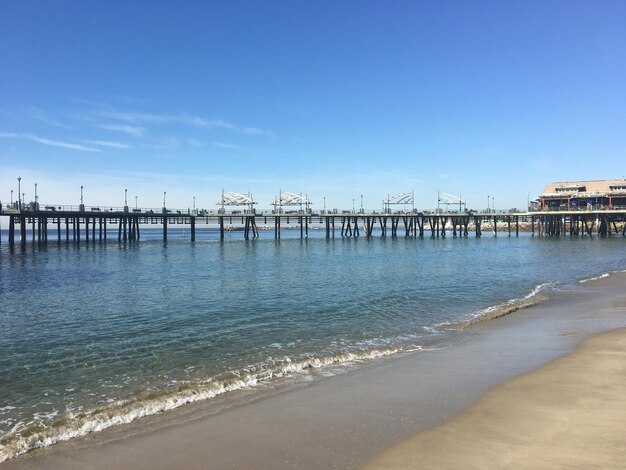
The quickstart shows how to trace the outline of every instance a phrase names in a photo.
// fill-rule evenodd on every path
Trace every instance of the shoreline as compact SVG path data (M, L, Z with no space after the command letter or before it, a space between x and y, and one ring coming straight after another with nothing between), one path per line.
M545 468L593 468L614 469L623 468L626 457L626 328L598 335L584 342L572 353L507 382L489 391L457 417L437 427L410 436L382 452L365 465L364 470L420 469Z
M189 405L177 410L31 452L0 464L7 468L38 468L42 465L89 468L89 462L98 462L93 467L104 468L117 466L102 450L122 447L131 460L124 461L129 467L181 465L181 461L171 461L172 455L163 455L157 460L153 454L162 454L163 440L176 442L189 451L189 441L198 443L197 433L204 434L214 425L226 430L229 436L247 441L254 439L269 425L275 429L260 440L261 447L242 456L227 438L211 431L215 444L209 447L212 457L219 453L225 464L235 459L245 469L265 461L261 468L291 468L286 462L298 462L301 468L331 467L330 462L320 463L317 455L297 447L282 450L279 443L292 439L305 448L311 441L334 456L333 464L346 468L360 465L401 438L445 421L461 411L489 389L571 351L582 339L626 324L622 315L612 319L605 304L602 322L583 320L584 309L572 315L569 308L577 302L596 306L603 300L586 298L594 290L597 298L603 289L619 297L626 282L626 274L614 273L610 278L590 281L578 286L575 293L557 294L556 298L504 317L476 324L465 330L460 341L437 351L408 353L375 361L331 377L290 385L280 384L261 394L256 390L241 391L237 397ZM492 350L509 346L511 339L519 343L503 356L511 360L510 365L496 359L492 371L481 371L480 364L488 365ZM449 373L444 377L436 372L443 365L448 370L473 374L468 382ZM410 370L426 376L434 382L427 388L416 376L404 378ZM356 433L361 437L347 446L354 449L349 455L339 455L348 443L345 438ZM388 413L392 409L391 416L386 416L384 429L363 431L380 423L377 415ZM328 441L328 426L341 429L336 439ZM390 393L381 381L393 386L400 384L405 388ZM514 331L521 326L530 342L520 342L520 334ZM414 410L406 414L407 406L430 408L426 413ZM545 343L546 326L552 332L549 336L556 344ZM442 386L450 387L444 394L448 402L440 403ZM554 333L568 324L568 335ZM351 426L336 421L338 416L347 418ZM172 428L187 438L171 436ZM284 462L275 460L285 454L291 456ZM185 466L194 466L195 460L185 459ZM304 404L312 406L307 413L301 410ZM540 340L531 337L532 332L539 333ZM410 393L414 388L424 395ZM86 461L78 457L90 455Z

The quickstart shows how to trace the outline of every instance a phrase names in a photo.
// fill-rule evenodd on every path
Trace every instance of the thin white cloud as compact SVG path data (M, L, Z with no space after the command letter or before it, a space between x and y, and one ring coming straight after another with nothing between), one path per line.
M59 121L51 117L45 112L39 108L34 106L30 106L27 111L27 115L31 118L50 125L66 129L74 129L74 128Z
M93 145L104 147L119 149L125 149L129 148L129 145L117 142L110 141L96 140L89 140L81 139L81 143L82 142Z
M4 132L0 132L0 138L20 138L21 136L19 134L13 133Z
M43 138L30 134L25 134L23 138L49 146L64 148L74 150L89 152L99 152L100 150L94 148L88 147L78 144L70 143Z
M130 112L110 111L111 110L100 113L107 118L132 123L159 124L177 123L179 124L202 128L215 128L234 129L237 127L224 120L218 119L208 120L198 116L185 113L175 114L162 114L138 112Z
M224 129L249 135L254 135L274 137L274 135L271 131L262 129L257 127L239 126L222 119L206 119L200 116L189 114L184 112L177 114L164 114L116 110L108 108L96 113L105 118L124 122L131 126L135 126L153 124L176 124L205 129Z
M202 142L192 138L191 138L187 140L187 142L188 144L193 147L198 148L205 146L206 145Z
M17 139L28 140L39 143L45 145L79 151L88 152L100 152L100 150L96 148L89 147L79 144L53 140L36 136L36 135L25 133L20 134L0 132L0 138L12 138Z
M259 135L271 137L275 137L273 133L274 132L268 131L270 130L265 130L254 127L242 127L241 130L242 133L250 135Z
M144 129L143 127L133 126L129 125L111 124L103 124L95 126L101 129L124 133L132 136L139 137L143 135Z
M250 151L253 150L247 147L231 144L219 142L213 142L212 145L219 148L229 149L245 151Z

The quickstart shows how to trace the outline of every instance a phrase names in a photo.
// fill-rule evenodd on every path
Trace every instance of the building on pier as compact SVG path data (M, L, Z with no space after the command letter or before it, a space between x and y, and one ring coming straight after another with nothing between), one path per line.
M602 180L582 181L554 182L547 185L541 196L541 210L554 211L579 210L626 209L626 178L617 180Z

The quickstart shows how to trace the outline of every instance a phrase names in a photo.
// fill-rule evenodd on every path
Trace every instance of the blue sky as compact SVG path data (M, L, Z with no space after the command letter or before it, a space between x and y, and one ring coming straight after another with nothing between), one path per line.
M348 207L363 194L365 207L376 209L387 194L415 190L417 208L435 208L438 190L463 196L474 210L485 208L490 194L499 208L522 207L551 180L620 178L626 175L626 2L620 1L239 1L209 2L117 1L97 2L25 0L0 4L0 200L7 203L20 175L27 200L31 200L36 181L41 202L77 205L84 184L86 204L122 205L125 189L145 207L160 207L166 190L168 207L187 208L195 195L199 207L213 208L222 190L252 193L264 208L280 190L307 193L318 208L326 196L328 207Z

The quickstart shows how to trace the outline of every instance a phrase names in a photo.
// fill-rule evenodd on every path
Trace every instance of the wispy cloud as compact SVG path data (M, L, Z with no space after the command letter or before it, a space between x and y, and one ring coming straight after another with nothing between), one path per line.
M275 137L275 136L272 131L260 129L255 127L242 127L241 130L242 133L250 135L259 135L271 137Z
M198 148L205 146L206 145L202 142L192 138L191 138L187 140L187 142L188 144L193 147Z
M121 111L108 108L97 112L100 116L107 119L125 122L130 126L134 126L154 124L176 124L205 129L224 129L249 135L254 135L275 137L272 131L262 129L258 127L239 126L222 119L207 119L203 117L183 112L176 114L166 114L127 111Z
M114 124L103 124L95 126L98 128L111 131L124 133L130 135L137 137L142 136L144 132L144 128L142 127L128 125Z
M213 142L212 145L219 148L229 149L236 150L247 151L251 151L252 149L247 147L231 144L219 142Z
M119 149L125 149L129 148L129 145L117 142L110 141L96 140L89 140L81 139L81 143L82 142L93 145L104 147Z
M84 145L67 142L53 140L26 133L16 134L18 133L12 133L0 132L0 138L6 138L27 140L50 146L85 152L100 152L100 150L96 148L84 146Z
M44 111L34 106L30 106L25 113L31 118L50 125L66 129L74 129L74 128L59 121L51 117Z
M175 114L163 114L139 112L134 112L112 111L110 110L102 112L102 115L107 118L131 123L162 124L174 123L192 126L202 128L214 128L235 129L236 126L222 119L215 119L209 120L198 116L185 113Z

